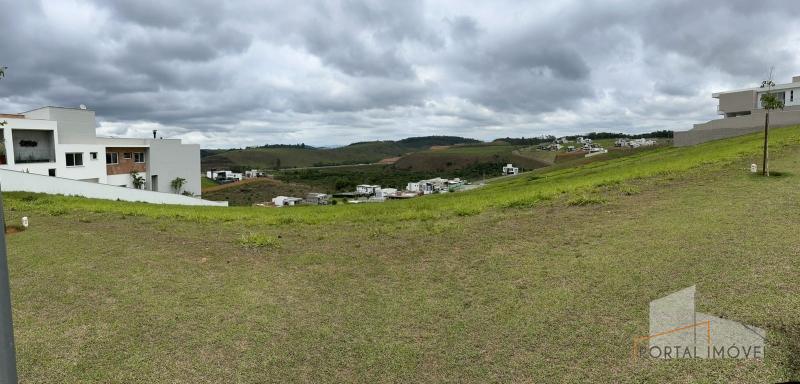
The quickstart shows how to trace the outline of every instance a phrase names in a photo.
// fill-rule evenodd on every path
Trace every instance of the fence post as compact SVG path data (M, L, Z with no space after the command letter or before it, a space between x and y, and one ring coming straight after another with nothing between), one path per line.
M7 253L5 235L5 225L1 187L0 190L0 384L17 384L17 378L16 361L13 328L8 267L7 260Z

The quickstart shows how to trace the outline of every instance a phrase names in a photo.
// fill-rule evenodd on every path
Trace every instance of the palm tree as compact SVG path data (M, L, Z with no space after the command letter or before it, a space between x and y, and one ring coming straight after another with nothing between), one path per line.
M761 102L762 106L765 110L765 118L764 139L763 154L762 175L769 176L768 157L768 140L769 118L769 111L775 109L784 109L784 101L778 98L777 94L771 92L771 88L775 85L771 78L772 76L770 71L770 79L762 82L761 88L767 88L767 91L761 95Z

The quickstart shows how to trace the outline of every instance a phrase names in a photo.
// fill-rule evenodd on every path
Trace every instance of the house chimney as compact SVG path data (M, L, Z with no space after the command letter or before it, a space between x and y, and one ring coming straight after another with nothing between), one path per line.
M156 139L157 135L157 130L154 129L152 132L153 134L153 138Z
M797 83L800 82L800 76L793 76L792 81L793 83Z

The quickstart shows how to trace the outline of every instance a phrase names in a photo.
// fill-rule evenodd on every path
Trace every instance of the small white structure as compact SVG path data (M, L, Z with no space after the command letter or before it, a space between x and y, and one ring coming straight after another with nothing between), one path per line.
M757 166L757 165L753 163L754 164L751 164L750 170L752 173L756 173L758 171Z
M569 139L568 141L567 137L559 137L561 138L557 138L555 142L558 144L564 144L569 143Z
M595 147L594 147L589 150L591 151L584 156L586 157L590 157L602 154L608 153L608 150L603 148Z
M289 206L293 206L299 204L304 200L302 198L282 196L278 196L272 199L272 203L277 207Z
M221 170L217 171L206 171L206 177L217 181L221 182L242 181L243 177L242 173L237 173L227 170Z
M642 138L638 139L635 139L628 141L627 145L633 148L652 146L656 144L656 141Z
M363 184L361 185L357 185L356 189L356 193L359 194L371 196L376 194L379 189L382 188L378 185L371 185Z
M251 178L266 177L266 173L264 171L257 169L254 169L250 170L246 170L244 173L244 177L247 178Z
M517 175L519 172L519 168L514 166L510 163L508 164L502 168L502 171L503 175Z

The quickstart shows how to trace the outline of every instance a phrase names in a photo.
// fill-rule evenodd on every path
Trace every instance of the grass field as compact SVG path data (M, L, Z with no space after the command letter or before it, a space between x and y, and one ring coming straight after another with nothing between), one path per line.
M202 195L204 199L219 201L228 201L231 206L251 206L256 203L270 202L272 198L282 195L284 196L305 197L306 194L313 191L311 187L303 184L287 183L277 180L269 178L252 178L237 182L213 186L204 190Z
M774 178L753 177L747 170L760 151L758 134L685 148L662 148L608 161L531 172L471 191L382 204L277 209L172 207L26 194L4 194L8 223L31 216L31 229L7 237L20 374L26 382L481 382L774 382L800 378L800 289L792 281L800 270L798 227L800 212L800 127L772 131ZM648 301L696 283L699 310L769 330L765 360L661 361L630 359L631 338L648 333Z

